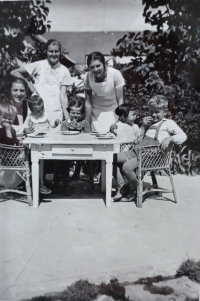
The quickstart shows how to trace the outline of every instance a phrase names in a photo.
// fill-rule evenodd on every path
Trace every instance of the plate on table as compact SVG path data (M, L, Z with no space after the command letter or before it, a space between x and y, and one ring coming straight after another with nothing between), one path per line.
M48 133L36 133L38 134L30 133L32 134L27 134L28 137L35 138L42 138L48 135L46 134Z
M96 138L100 139L104 139L102 140L108 139L112 139L116 138L112 135L100 135L100 136Z
M99 136L104 136L109 134L109 132L102 133L98 132L91 132L90 135L94 135L98 137Z
M59 133L63 135L75 135L81 133L78 131L60 131Z

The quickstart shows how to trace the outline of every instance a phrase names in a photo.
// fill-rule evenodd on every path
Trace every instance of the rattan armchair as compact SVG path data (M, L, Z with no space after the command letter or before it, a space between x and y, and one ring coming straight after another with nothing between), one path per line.
M152 191L159 192L159 195L162 195L162 193L173 193L175 202L176 204L177 200L176 193L174 184L170 169L170 161L173 144L171 144L166 150L162 150L159 146L151 145L153 146L143 146L139 148L138 157L138 167L136 171L137 181L137 207L142 207L143 197L145 194ZM161 171L165 175L170 178L172 188L171 190L162 188L159 188L157 183L156 176L156 172ZM150 174L152 179L152 184L149 188L143 189L143 184L145 177Z
M26 192L21 191L16 189L7 189L7 188L0 190L0 193L13 192L18 193L23 195L27 195L28 203L31 207L32 205L32 197L30 183L30 171L28 157L28 148L25 146L12 146L8 145L0 144L0 171L5 170L11 170L16 171L21 178L25 181L26 187Z

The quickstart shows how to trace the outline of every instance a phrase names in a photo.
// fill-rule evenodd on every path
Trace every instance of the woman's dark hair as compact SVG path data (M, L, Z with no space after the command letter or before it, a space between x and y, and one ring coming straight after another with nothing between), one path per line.
M70 114L70 112L72 107L79 108L81 111L82 116L85 112L85 107L83 103L80 99L72 99L69 103L67 110Z
M103 54L99 52L92 52L92 53L88 55L87 59L87 63L88 69L91 63L91 61L95 60L99 60L104 66L105 68L105 58Z
M124 116L122 117L127 118L129 114L129 113L132 108L129 104L123 104L119 106L115 109L115 114L120 117Z
M61 51L61 46L60 42L54 39L49 39L46 44L46 51L47 51L49 46L52 45L57 45L59 47L60 53Z
M44 108L44 102L42 98L37 94L33 94L28 100L27 103L28 101L28 105L31 111L32 111L35 106L39 106L43 104L43 110Z

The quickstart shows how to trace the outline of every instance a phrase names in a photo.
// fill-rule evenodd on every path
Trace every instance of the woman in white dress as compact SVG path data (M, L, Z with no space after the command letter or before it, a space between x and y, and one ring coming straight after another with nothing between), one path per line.
M85 104L85 118L91 125L93 131L109 131L111 125L116 122L116 116L114 112L117 106L123 104L123 87L125 83L120 71L112 67L106 66L104 56L99 52L93 52L88 56L87 60L87 64L90 71L86 74L84 82L85 92L86 97Z
M47 113L49 119L53 124L56 119L60 119L62 121L64 113L65 119L68 119L68 113L66 109L68 106L67 90L67 86L72 85L72 81L71 76L68 69L64 66L59 61L61 53L61 46L59 42L55 40L48 40L46 45L46 49L47 59L28 64L12 71L11 74L16 77L22 77L27 79L31 76L33 82L34 88L29 82L29 88L30 86L33 93L35 89L44 101L45 110Z

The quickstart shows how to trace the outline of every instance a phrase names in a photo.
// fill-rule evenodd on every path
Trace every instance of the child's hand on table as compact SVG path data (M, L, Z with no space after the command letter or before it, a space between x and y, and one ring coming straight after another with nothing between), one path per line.
M29 134L33 133L35 130L35 129L34 125L32 125L28 128L24 128L24 132L26 135Z
M77 121L75 119L71 121L69 125L70 128L72 129L76 129L77 127Z
M116 136L117 136L117 132L116 134L115 129L119 128L118 127L116 123L114 125L113 123L110 127L110 132L114 134Z

